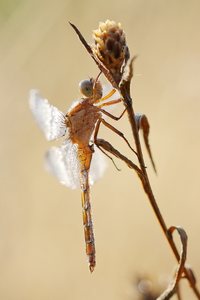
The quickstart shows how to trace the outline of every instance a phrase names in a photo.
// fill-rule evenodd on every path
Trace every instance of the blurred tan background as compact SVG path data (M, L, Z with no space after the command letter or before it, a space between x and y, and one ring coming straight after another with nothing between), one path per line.
M34 121L28 107L28 93L31 88L37 88L55 105L63 111L67 110L72 100L80 96L77 88L79 80L97 75L98 70L67 22L70 21L77 25L87 40L91 42L91 31L97 28L99 20L113 19L122 23L126 34L131 53L139 55L135 65L135 76L132 88L136 111L145 113L149 118L151 125L150 139L158 171L158 177L154 175L147 156L146 162L157 200L168 225L182 225L189 235L188 259L200 281L200 222L199 213L200 207L199 160L200 148L200 35L199 1L125 0L120 2L112 1L94 1L0 0L0 135L1 139L0 156L0 205L0 298L4 300L59 299L107 299L111 300L130 299L138 299L134 292L134 277L140 274L159 280L170 275L175 265L175 260L159 227L146 197L136 176L120 162L115 161L122 170L118 173L109 161L106 174L92 189L92 205L96 238L97 256L97 264L94 274L90 274L87 267L83 234L80 197L79 191L72 191L60 185L54 178L43 170L43 155L50 145L46 141ZM101 137L109 139L114 145L130 156L131 154L119 139L106 130L101 130ZM132 139L126 117L118 125L130 140ZM185 299L195 299L185 282L183 286Z

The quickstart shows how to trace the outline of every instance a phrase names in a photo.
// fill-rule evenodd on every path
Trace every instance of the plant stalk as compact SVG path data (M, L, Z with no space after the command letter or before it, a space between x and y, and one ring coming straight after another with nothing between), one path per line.
M131 127L133 136L135 141L137 154L138 154L138 159L143 175L143 181L142 181L144 189L147 195L154 212L159 223L168 242L178 262L179 262L180 258L178 251L174 242L172 238L168 233L168 229L166 224L163 218L154 196L148 176L146 169L142 150L138 131L135 119L135 115L132 104L132 100L127 92L127 89L123 89L123 87L122 86L120 90L123 96L126 108L127 108L128 117ZM194 292L198 299L200 299L200 293L191 277L189 272L188 272L187 268L184 268L184 272L185 276L188 280Z

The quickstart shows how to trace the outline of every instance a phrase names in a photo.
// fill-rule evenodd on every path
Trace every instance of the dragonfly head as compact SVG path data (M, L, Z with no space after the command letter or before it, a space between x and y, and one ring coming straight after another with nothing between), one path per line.
M79 83L79 87L80 91L84 97L89 98L90 98L92 103L101 98L103 93L102 90L102 86L100 82L100 81L93 79L95 78L89 78L91 79L83 80Z

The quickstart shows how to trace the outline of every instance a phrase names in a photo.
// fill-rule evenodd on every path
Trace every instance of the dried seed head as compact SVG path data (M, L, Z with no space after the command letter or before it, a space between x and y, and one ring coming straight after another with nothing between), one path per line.
M95 54L98 58L106 67L111 73L115 81L119 83L121 79L123 74L124 68L129 57L129 51L128 47L126 43L125 34L122 28L121 29L121 24L114 21L107 20L106 22L100 22L98 29L93 31L93 35L95 42L95 46L94 44L93 50Z

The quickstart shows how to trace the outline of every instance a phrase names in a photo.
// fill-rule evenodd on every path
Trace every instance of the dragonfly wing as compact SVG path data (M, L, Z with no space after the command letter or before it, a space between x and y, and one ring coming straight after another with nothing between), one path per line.
M50 148L46 154L45 160L47 168L60 182L61 183L70 188L75 189L80 187L80 183L79 172L80 174L79 162L77 158L77 147L76 145L71 143L70 140L66 140L61 147L54 147Z
M105 158L101 151L94 145L94 152L92 158L89 174L89 180L90 184L94 184L94 182L101 178L103 175L107 167Z
M53 140L63 136L67 134L67 129L65 121L65 117L63 113L58 110L57 108L50 104L49 103L47 99L42 98L38 91L36 90L31 90L30 92L30 96L29 100L30 108L36 121L43 132L48 141Z

